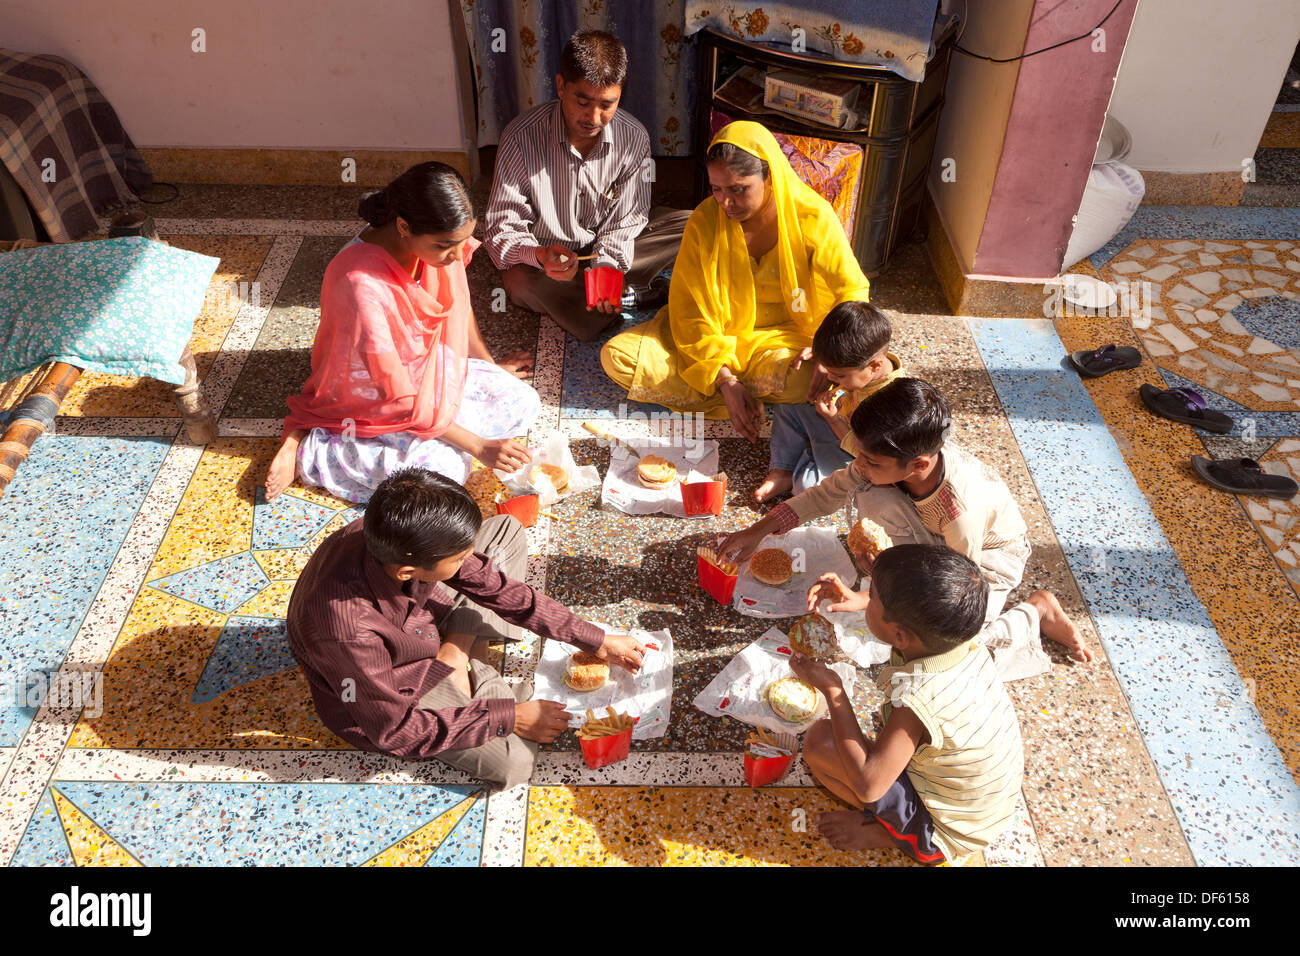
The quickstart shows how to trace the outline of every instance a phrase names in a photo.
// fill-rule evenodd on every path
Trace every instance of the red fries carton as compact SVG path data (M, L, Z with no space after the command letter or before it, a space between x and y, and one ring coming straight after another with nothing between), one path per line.
M727 479L726 473L721 473L712 481L679 483L685 512L688 517L708 514L717 515L722 513L725 502Z
M623 290L624 274L616 268L605 266L587 268L584 275L588 308L595 308L602 300L610 302L616 307L620 306Z
M774 734L760 728L757 735L752 734L747 738L744 756L744 777L747 785L756 788L776 783L788 773L797 755L797 737L790 733Z
M738 567L733 564L721 562L714 551L707 547L700 547L697 552L697 571L699 583L704 590L722 604L730 604L738 578Z
M534 526L539 515L540 509L539 496L534 494L515 497L503 502L496 503L497 514L505 514L514 516L526 529Z
M626 759L629 755L633 728L639 718L632 718L632 725L622 732L589 739L579 735L580 747L584 760L589 768L594 770Z

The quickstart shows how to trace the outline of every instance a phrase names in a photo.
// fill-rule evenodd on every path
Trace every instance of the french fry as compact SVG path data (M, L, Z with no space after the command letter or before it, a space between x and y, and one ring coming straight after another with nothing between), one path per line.
M585 722L575 733L580 739L591 740L615 735L625 732L634 726L635 722L629 715L617 713L611 706L606 708L606 717L597 718L593 710L587 709Z

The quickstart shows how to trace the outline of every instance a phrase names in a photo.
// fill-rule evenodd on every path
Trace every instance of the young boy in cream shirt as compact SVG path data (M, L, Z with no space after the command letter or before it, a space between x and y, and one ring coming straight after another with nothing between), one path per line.
M796 526L845 508L850 528L863 516L879 524L895 543L942 543L975 562L990 587L986 623L1000 615L1010 591L1021 583L1030 552L1026 523L1004 482L981 461L945 439L951 426L950 407L935 387L919 379L904 377L892 380L865 399L853 413L852 428L859 447L855 461L812 488L782 504L749 528L724 537L716 547L721 556L744 562L768 534L782 535ZM1071 655L1081 661L1092 660L1092 653L1080 644L1069 645Z
M894 650L877 680L888 701L882 706L883 728L873 741L864 737L838 675L826 665L795 653L790 666L799 677L821 690L828 703L828 716L807 731L803 756L816 780L856 810L820 813L818 829L837 849L898 848L922 863L965 862L988 846L1011 821L1023 780L1023 745L1014 708L984 644L1017 634L1036 641L1039 632L1067 646L1078 641L1077 631L1053 595L1041 590L984 626L989 587L980 570L967 558L940 544L913 544L891 547L876 558L869 592L853 592L834 574L825 574L807 595L810 611L827 599L833 612L862 611L872 632Z

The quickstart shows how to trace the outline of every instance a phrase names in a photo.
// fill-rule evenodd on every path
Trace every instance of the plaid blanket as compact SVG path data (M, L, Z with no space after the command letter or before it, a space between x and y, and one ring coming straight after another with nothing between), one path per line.
M152 175L121 124L112 106L84 73L68 61L55 56L20 53L0 48L0 159L22 189L54 242L68 242L98 230L97 215L137 199L136 193L152 184ZM54 160L54 182L46 182L47 159Z

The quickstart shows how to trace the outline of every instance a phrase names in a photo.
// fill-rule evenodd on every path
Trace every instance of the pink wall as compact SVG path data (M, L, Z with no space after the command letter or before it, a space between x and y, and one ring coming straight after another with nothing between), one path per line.
M115 106L134 142L143 147L460 150L465 144L451 30L451 0L0 0L0 46L27 52L54 53L70 59L88 73ZM198 26L207 31L207 53L191 52L191 31Z
M1073 227L1072 221L1082 198L1137 0L1124 0L1105 24L1105 52L1095 52L1089 38L1022 60L1002 152L973 266L975 274L1030 278L1057 276ZM1115 0L1038 0L1025 42L1025 50L1032 51L1089 31L1104 17Z

